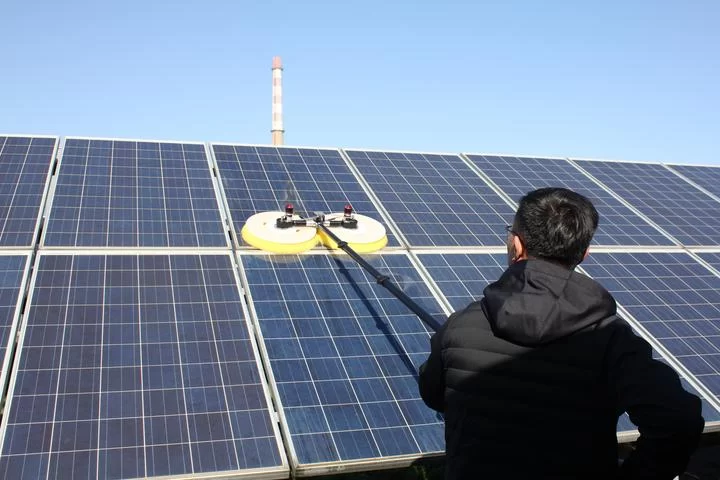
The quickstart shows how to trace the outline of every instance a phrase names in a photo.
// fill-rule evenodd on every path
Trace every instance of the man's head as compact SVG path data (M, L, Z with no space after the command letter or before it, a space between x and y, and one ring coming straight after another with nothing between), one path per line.
M584 196L564 188L542 188L528 193L520 200L508 241L508 256L510 264L528 258L536 258L551 261L572 269L580 263L587 256L589 246L598 225L599 215L592 203Z

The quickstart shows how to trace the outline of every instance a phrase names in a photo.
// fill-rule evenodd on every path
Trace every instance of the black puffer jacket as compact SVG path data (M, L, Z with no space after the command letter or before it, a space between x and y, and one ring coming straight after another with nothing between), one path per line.
M420 393L429 407L444 413L446 425L446 479L611 479L615 478L670 479L682 472L704 426L699 399L684 390L675 371L652 358L649 344L634 334L625 322L617 318L615 301L605 289L588 277L541 260L517 262L484 291L484 298L453 314L432 339L432 354L420 370ZM617 466L616 426L619 415L626 410L642 434L636 450L620 470Z

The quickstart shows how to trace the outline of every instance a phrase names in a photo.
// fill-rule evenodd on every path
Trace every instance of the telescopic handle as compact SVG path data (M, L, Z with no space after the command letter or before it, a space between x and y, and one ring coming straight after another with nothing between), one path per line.
M374 277L377 282L388 290L410 309L414 313L429 327L435 332L441 327L440 323L392 282L388 276L381 273L370 264L349 246L347 242L342 240L333 233L322 221L318 221L317 226L323 230L339 247L359 264Z

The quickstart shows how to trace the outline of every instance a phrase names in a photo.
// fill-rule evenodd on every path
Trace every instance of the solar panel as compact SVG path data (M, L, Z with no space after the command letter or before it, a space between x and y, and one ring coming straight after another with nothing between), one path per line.
M230 254L182 255L54 255L43 253L39 256L28 312L13 373L9 403L2 421L0 478L120 478L203 475L202 478L254 475L266 478L286 478L288 472L276 426L272 418L255 345L249 331Z
M474 163L502 190L517 202L529 191L544 187L565 187L588 197L596 207L600 215L600 222L593 240L593 245L674 245L671 240L618 200L603 188L586 176L566 160L562 159L502 156L468 155L469 159Z
M720 169L716 166L703 166L681 165L670 165L669 167L686 177L690 180L716 196L720 196Z
M504 228L513 218L514 212L505 201L456 155L381 152L348 150L346 152L412 247L445 246L496 246L505 244L506 236Z
M37 234L41 207L48 183L50 167L54 157L56 138L0 136L0 247L31 247Z
M720 279L685 252L670 253L594 253L583 262L582 268L611 292L619 304L627 310L648 333L714 395L720 400Z
M706 252L697 253L698 256L717 270L720 270L720 253Z
M505 269L506 256L496 254L471 254L453 253L451 254L419 254L418 257L444 295L450 302L455 310L463 308L471 302L482 299L484 287L499 278ZM720 411L716 410L687 380L684 375L680 372L682 382L685 389L701 398L703 403L703 415L707 423L720 421ZM635 438L637 428L626 415L622 415L618 422L617 430L621 439L630 441ZM665 361L654 349L653 358Z
M216 192L212 179L210 165L203 144L105 140L67 139L64 145L56 186L44 241L44 246L63 247L228 247L229 243L223 225Z
M29 254L12 254L7 252L0 254L0 361L2 361L2 369L0 373L0 390L4 391L12 355L11 345L14 341L18 322L19 310L25 285Z
M291 202L295 207L295 212L305 217L313 217L317 214L342 212L345 205L350 203L356 213L368 216L385 224L384 220L337 150L300 148L212 144L213 149L237 237L246 220L254 214L267 211L283 211L286 204ZM388 246L399 246L397 239L388 230Z
M242 255L241 262L248 282L252 308L258 320L263 340L263 349L269 363L286 434L292 464L298 473L318 473L329 468L350 469L354 461L357 469L369 469L388 462L398 466L404 461L406 465L422 454L444 452L444 432L442 420L421 401L417 385L417 369L428 357L430 333L421 321L385 289L381 287L354 262L344 255L271 256L262 255ZM443 317L439 305L405 254L385 254L366 257L378 270L390 274L398 286L439 320Z
M464 308L471 302L482 298L484 287L500 278L507 265L507 254L467 254L461 253L439 254L428 254L417 254L418 258L442 293L450 303L454 311Z
M623 162L591 161L580 161L579 165L618 194L652 221L685 245L720 245L720 202L716 201L659 164L647 164Z

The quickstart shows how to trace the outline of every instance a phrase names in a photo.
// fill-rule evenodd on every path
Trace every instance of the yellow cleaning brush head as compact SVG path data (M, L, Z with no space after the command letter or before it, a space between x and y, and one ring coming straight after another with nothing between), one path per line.
M386 229L381 223L369 217L358 214L353 214L357 222L357 228L333 227L329 227L334 234L341 240L347 242L349 247L359 253L370 253L381 249L386 246L388 240L386 234ZM330 238L322 229L318 229L318 235L320 240L327 248L334 249L338 248L337 243ZM343 213L329 215L325 218L330 221L333 217L342 218Z
M300 253L312 249L319 241L315 227L299 226L281 229L276 226L277 219L284 216L285 212L274 211L255 214L248 219L241 231L241 237L248 244L259 249L270 252L288 254Z

